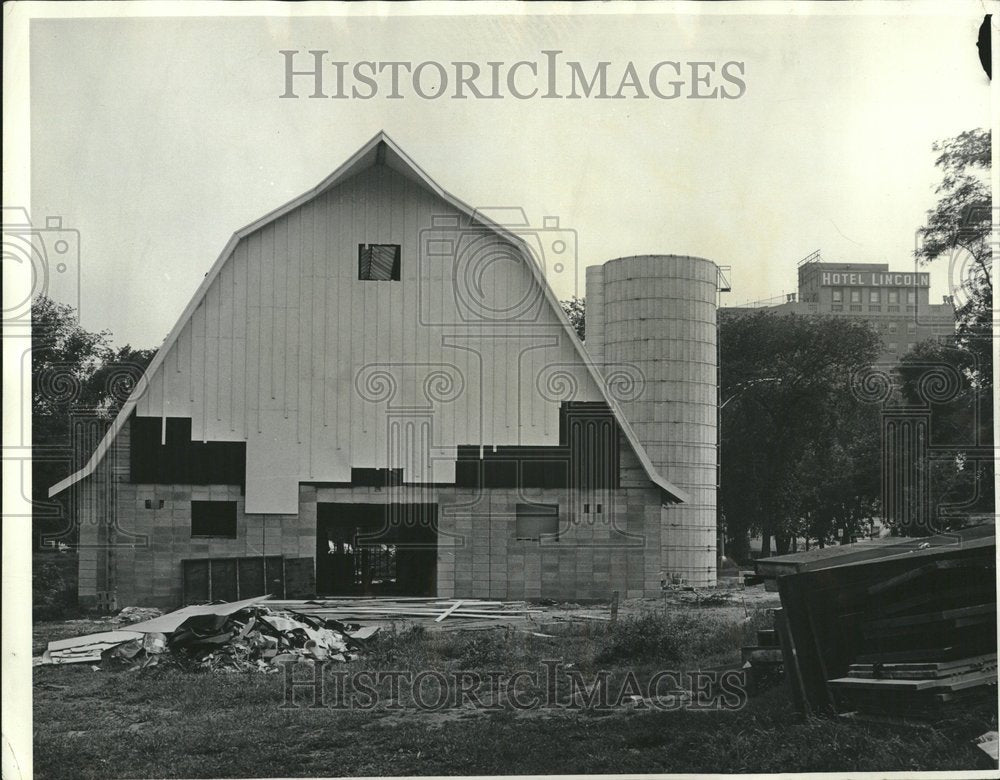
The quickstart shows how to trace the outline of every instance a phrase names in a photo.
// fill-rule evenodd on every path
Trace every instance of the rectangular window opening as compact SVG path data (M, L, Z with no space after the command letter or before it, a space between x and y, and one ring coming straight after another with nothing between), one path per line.
M401 277L401 246L397 244L358 244L358 279L366 281L399 281Z
M226 538L233 539L237 537L237 507L235 501L191 501L191 537Z
M525 504L517 503L516 508L515 531L515 538L520 541L540 541L544 537L557 542L559 535L559 522L558 505Z

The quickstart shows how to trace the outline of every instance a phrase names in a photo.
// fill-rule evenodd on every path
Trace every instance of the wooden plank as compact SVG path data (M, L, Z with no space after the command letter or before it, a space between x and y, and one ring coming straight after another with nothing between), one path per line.
M200 560L182 560L183 603L188 604L196 602L209 601L209 563L207 559Z
M821 633L816 621L814 610L809 609L807 604L807 616L811 635L815 645L815 657L818 663L823 681L828 680L830 676L826 660L824 656L824 651L826 646L821 637ZM832 708L836 711L836 703L828 686L824 684L823 691L827 701Z
M915 662L903 661L877 664L881 669L887 672L892 671L946 671L967 666L997 664L997 654L983 654L964 658L938 662L928 661L921 661ZM851 671L873 671L875 664L863 664L859 663L850 665Z
M963 629L977 629L989 631L989 627L997 622L995 610L979 613L938 618L933 621L910 625L871 626L865 625L864 630L865 636L869 638L904 643L919 643L925 646L950 641L953 634ZM967 636L962 639L952 640L959 644L963 644L967 647L966 654L976 651L968 643L973 640Z
M982 598L975 598L976 595L984 590L980 587L966 587L946 590L935 589L930 592L918 594L909 598L893 600L887 603L879 604L876 610L880 616L891 616L910 609L945 600L971 600L982 601Z
M297 558L285 558L283 568L283 572L285 592L287 596L307 596L315 591L315 563L313 557L301 557ZM296 601L278 602L293 606L304 605L304 602ZM268 606L276 603L269 600Z
M932 561L870 586L868 590L869 595L876 595L921 577L932 572L949 569L966 568L976 566L975 561L950 560Z
M952 659L956 660L963 656L963 649L953 645L946 646L918 648L903 650L866 653L858 655L856 661L861 664L894 662L947 660Z
M239 597L244 598L261 595L269 592L265 585L265 563L263 558L259 557L236 558L236 568Z
M828 682L830 686L851 690L894 691L954 691L978 685L985 685L996 682L998 672L994 669L941 679L923 679L913 680L891 679L865 679L850 677L837 678Z
M754 560L756 574L767 577L775 577L819 569L893 553L886 552L886 548L895 548L914 544L912 539L892 538L885 538L823 548Z
M997 603L983 604L947 610L942 610L914 615L868 621L867 627L875 629L916 626L980 615L996 615L997 609Z
M775 609L774 614L774 623L780 646L781 646L785 678L789 686L793 703L797 710L806 715L810 715L811 709L807 698L793 638L788 626L784 609Z
M439 623L446 619L449 615L456 611L461 606L463 602L462 600L458 600L449 608L442 613L436 618L435 617L435 622Z
M228 602L236 601L238 598L237 565L235 558L219 558L210 560L209 574L210 578L210 599L214 601L222 600Z

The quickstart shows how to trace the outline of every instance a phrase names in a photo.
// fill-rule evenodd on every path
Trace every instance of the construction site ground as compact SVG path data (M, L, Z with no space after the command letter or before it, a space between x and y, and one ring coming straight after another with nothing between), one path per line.
M34 667L34 770L37 777L217 777L589 773L689 773L958 770L990 768L974 739L997 726L995 709L972 710L945 724L883 723L797 716L781 680L699 701L694 674L740 673L740 647L753 643L757 628L768 627L779 597L761 587L713 591L671 590L656 599L623 600L618 604L531 604L529 618L461 628L462 619L377 620L380 629L356 659L324 667L303 660L267 674L163 668L113 671L88 663ZM50 641L121 628L113 617L36 623L32 651L38 656ZM372 684L373 695L360 695L346 683L383 672L427 680L424 697L410 685ZM480 680L475 697L435 694L436 681ZM658 698L651 697L649 684L656 679L682 680ZM585 699L600 678L610 696ZM317 701L316 672L325 685Z

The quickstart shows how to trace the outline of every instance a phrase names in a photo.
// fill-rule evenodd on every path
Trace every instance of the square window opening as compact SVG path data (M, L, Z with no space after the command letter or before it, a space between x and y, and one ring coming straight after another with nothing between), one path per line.
M559 541L559 510L558 505L524 504L516 504L515 537L517 541L541 541L543 537L548 540Z
M235 539L237 535L237 507L235 501L191 501L191 538L199 537Z
M397 244L358 244L358 279L365 281L401 281L401 246Z

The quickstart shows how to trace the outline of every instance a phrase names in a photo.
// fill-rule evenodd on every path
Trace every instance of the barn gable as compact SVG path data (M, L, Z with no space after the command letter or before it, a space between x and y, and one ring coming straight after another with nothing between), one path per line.
M474 212L435 184L382 132L319 186L234 235L86 466L50 489L52 496L92 473L127 420L160 421L165 442L169 420L188 419L193 442L245 442L246 512L294 515L300 482L350 483L353 469L399 469L407 483L454 484L460 448L479 447L481 456L506 447L558 447L566 402L608 405L648 478L665 492L665 500L687 500L683 492L658 475L621 412L605 378L583 351L525 241Z

